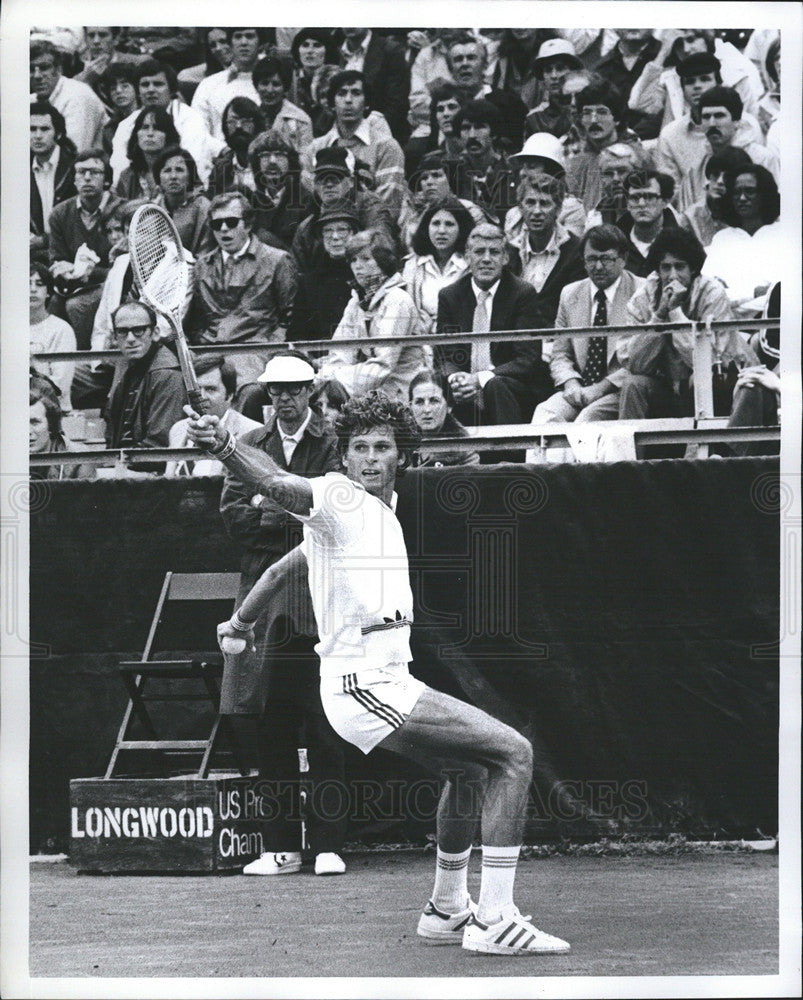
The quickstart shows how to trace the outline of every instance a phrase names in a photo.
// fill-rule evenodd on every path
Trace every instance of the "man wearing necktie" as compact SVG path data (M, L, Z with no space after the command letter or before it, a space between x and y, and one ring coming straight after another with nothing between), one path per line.
M302 634L290 607L270 620L262 619L256 645L261 668L248 691L238 686L239 703L232 705L221 703L221 711L234 714L262 712L260 747L260 776L281 789L266 811L276 814L263 828L264 854L245 868L245 875L295 874L301 867L301 843L297 747L307 747L311 782L343 782L343 745L324 717L318 690L318 667L313 636ZM279 466L301 476L315 478L340 469L335 435L326 429L322 416L309 406L315 372L308 358L300 352L285 349L271 358L259 380L265 385L274 411L264 425L241 436L242 442L263 450ZM238 607L262 573L301 541L301 525L269 498L256 493L228 472L221 495L221 512L228 534L243 549ZM345 868L338 854L345 835L346 816L317 816L310 810L307 817L308 836L316 861L316 874L341 874Z
M559 391L536 407L532 423L610 420L618 418L619 389L627 374L623 367L632 335L578 336L560 335L554 340L550 369L553 381ZM585 235L581 244L581 251L588 278L564 286L562 290L555 324L557 328L622 326L628 323L627 303L644 281L625 269L629 246L626 236L616 226L605 224L591 228Z
M436 347L436 364L448 379L457 419L466 424L515 424L529 421L536 403L547 396L552 387L538 341L490 341ZM508 258L503 233L496 225L484 223L475 227L469 236L465 254L470 271L439 293L437 333L486 332L537 328L539 315L538 297L534 287L511 274L506 266Z

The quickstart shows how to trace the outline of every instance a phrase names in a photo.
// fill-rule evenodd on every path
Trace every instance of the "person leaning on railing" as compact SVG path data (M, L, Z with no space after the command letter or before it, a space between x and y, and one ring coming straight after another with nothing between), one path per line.
M733 316L726 290L718 280L700 273L706 259L705 251L694 235L680 228L662 230L652 245L648 259L652 272L627 305L631 324L644 328L661 323L689 323L688 327L680 331L657 336L646 331L631 340L625 364L630 373L620 387L619 419L637 419L691 415L694 411L692 377L694 369L694 335L691 322L731 320ZM714 414L725 415L730 411L733 389L739 370L757 362L755 354L737 330L723 330L714 334L712 347L714 368Z

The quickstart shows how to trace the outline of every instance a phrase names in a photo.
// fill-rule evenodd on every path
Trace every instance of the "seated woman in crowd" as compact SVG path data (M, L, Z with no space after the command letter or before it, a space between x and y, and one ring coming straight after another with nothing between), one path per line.
M410 381L420 369L431 365L431 349L417 345L381 345L384 337L421 336L423 327L418 310L406 289L400 270L400 260L375 231L362 231L351 237L346 246L346 253L357 287L353 292L333 337L330 353L322 361L320 372L321 378L336 378L351 396L380 388L392 398L407 401ZM366 341L363 347L338 347L337 340L356 339Z
M320 106L313 94L312 84L317 71L326 64L336 65L338 61L336 50L330 31L325 28L300 28L293 39L291 47L294 69L288 92L289 100L306 112L311 117L314 137L325 134L331 126L331 117L327 115L322 118Z
M196 164L190 153L177 146L166 147L153 164L154 175L159 186L159 200L175 223L183 246L196 257L215 246L208 223L209 201L199 187Z
M63 453L77 450L65 436L62 426L62 411L56 398L38 386L32 386L29 395L30 412L29 417L29 450L31 454L54 453ZM95 478L95 469L93 465L63 464L56 461L52 465L31 467L30 478L36 480Z
M430 369L424 369L417 374L410 383L409 394L409 402L415 420L422 434L422 443L430 442L434 439L445 437L469 437L469 432L452 414L448 401L448 384L444 376ZM422 467L436 467L480 464L479 453L473 452L451 451L447 449L422 457L418 464Z
M197 87L201 80L216 73L228 68L232 61L232 51L228 39L228 32L226 28L218 27L212 27L206 30L205 45L205 51L206 57L204 62L182 69L178 74L178 84L181 95L187 103L190 103Z
M410 194L405 198L399 218L399 223L405 247L411 248L413 237L424 211L435 202L449 196L455 197L452 186L452 172L453 165L442 150L435 150L424 155L410 181ZM470 214L476 225L490 220L479 206L467 199L459 198L459 201Z
M127 156L131 164L122 171L115 192L124 199L143 198L154 200L159 194L158 181L153 172L154 165L161 152L169 146L180 146L179 136L172 118L163 108L151 107L142 110L136 118L127 148Z
M319 410L323 418L327 430L334 433L335 421L349 397L342 385L335 379L331 379L319 384L311 401L311 406Z
M467 236L476 223L457 197L448 196L429 205L422 215L412 240L413 254L407 258L402 272L408 291L420 313L427 333L433 333L436 324L439 290L460 278L467 268L464 254Z
M102 145L107 154L111 155L113 137L118 127L123 120L136 111L139 105L137 91L137 78L136 67L128 63L112 62L104 71L98 83L98 91L109 112L109 119L102 129Z
M705 196L687 209L680 219L680 224L692 231L705 248L709 246L715 234L728 225L725 216L725 195L726 191L725 178L727 171L733 167L749 165L752 161L744 149L732 145L710 156L705 165Z
M619 397L619 419L687 416L694 413L693 383L695 334L690 326L673 333L656 336L646 329L652 324L733 320L732 309L726 291L719 280L705 274L706 252L692 233L678 227L663 229L652 244L648 256L651 272L642 286L633 296L627 306L630 325L645 328L644 333L636 333L629 342L627 356L623 363L629 373L622 384ZM740 369L756 363L756 355L737 330L719 330L713 336L714 413L727 416L731 408L733 387Z
M260 99L260 109L264 118L264 128L275 130L300 153L309 145L313 138L312 122L308 113L287 99L286 94L291 82L291 71L287 63L277 57L269 56L258 61L252 73L252 80Z
M70 410L71 387L76 363L69 361L56 361L34 360L33 356L39 353L73 351L77 349L74 331L66 321L52 314L47 310L46 303L53 290L53 279L49 271L43 264L32 261L29 267L29 302L30 346L32 365L38 373L48 376L57 387L65 410Z
M783 259L785 243L780 221L780 197L777 185L771 173L761 165L732 166L725 174L724 217L728 225L715 234L708 249L703 274L718 278L726 287L728 296L738 316L754 316L761 313L763 299L757 303L778 277L778 262Z

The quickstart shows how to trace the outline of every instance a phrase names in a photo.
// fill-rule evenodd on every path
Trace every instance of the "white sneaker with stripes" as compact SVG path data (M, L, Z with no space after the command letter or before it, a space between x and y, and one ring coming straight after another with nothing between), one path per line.
M549 954L567 953L570 949L570 943L541 931L530 923L530 916L523 916L514 904L508 904L502 911L499 921L490 925L483 924L475 916L470 924L466 926L462 941L462 948L477 953L505 955Z
M477 908L475 903L469 899L467 908L455 914L448 914L435 907L432 901L428 902L419 920L417 933L424 943L434 945L462 945L464 930L475 916Z

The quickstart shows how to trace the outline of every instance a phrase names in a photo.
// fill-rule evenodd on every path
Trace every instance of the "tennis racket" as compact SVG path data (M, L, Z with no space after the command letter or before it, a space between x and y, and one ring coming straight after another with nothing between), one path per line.
M204 412L203 403L191 357L182 327L181 310L185 299L189 277L189 271L183 246L173 221L163 208L154 204L146 204L137 209L132 219L129 232L129 246L131 265L142 299L166 319L174 333L178 357L190 405L199 415Z

